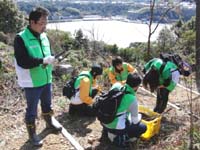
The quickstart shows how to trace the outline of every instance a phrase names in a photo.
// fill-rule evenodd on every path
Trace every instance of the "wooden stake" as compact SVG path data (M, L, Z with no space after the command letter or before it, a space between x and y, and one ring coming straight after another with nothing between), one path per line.
M61 126L62 126L62 131L61 132L63 136L69 140L72 145L77 149L75 150L84 150L84 149L72 136L56 119L54 121Z
M185 87L182 85L178 84L176 85L184 89L197 95L200 95L200 93L196 91L191 90L191 89Z

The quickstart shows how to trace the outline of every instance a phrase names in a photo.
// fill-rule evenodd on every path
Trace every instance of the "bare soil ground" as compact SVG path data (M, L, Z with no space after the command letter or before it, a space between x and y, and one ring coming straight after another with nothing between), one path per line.
M21 90L18 87L14 77L10 78L5 76L3 81L0 85L0 118L1 122L0 127L0 150L33 150L38 148L32 147L27 140L28 138L25 125L23 121L26 107L26 103ZM190 116L185 112L189 110L189 102L190 94L181 88L176 86L176 89L171 93L169 102L175 104L181 108L180 110L174 108L168 105L167 109L163 115L161 122L161 128L159 133L147 141L141 140L139 144L139 150L185 150L189 149L190 135L189 137L190 125ZM55 116L63 126L75 139L84 149L99 150L116 150L120 149L114 146L106 139L101 137L102 128L99 122L96 118L91 118L75 116L70 116L68 113L68 108L69 102L62 95L62 84L59 80L55 80L53 86L53 107L55 111ZM44 150L73 150L75 149L66 138L61 135L63 134L52 134L45 130L45 124L41 116L40 107L38 107L37 132L43 139L44 141L43 147L39 149ZM150 94L147 93L142 90L138 90L138 98L139 104L144 105L151 109L154 107L156 98ZM197 116L199 116L199 96L192 94L194 107L193 109ZM199 134L194 143L195 150L200 149L200 139ZM198 124L197 129L199 129L199 120L193 117L194 125Z

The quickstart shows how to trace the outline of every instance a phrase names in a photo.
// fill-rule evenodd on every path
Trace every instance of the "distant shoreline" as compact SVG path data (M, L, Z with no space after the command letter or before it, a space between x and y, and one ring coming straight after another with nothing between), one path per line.
M83 18L81 19L65 19L53 20L49 20L49 23L53 23L68 22L72 22L87 21L118 21L122 22L135 23L142 24L146 24L148 23L140 20L131 20L124 18Z

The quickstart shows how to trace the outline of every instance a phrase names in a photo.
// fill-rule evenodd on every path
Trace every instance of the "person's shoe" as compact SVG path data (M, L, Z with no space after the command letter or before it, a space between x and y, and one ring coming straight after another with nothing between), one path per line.
M36 128L35 124L26 124L27 129L29 137L29 140L33 146L41 147L43 144L43 142L40 138L36 133Z
M51 114L43 114L44 119L46 122L46 129L48 129L52 130L56 132L60 132L62 129L62 127L57 121Z
M134 137L132 138L130 138L128 142L129 142L129 146L131 150L137 150L138 148L139 143L139 139Z

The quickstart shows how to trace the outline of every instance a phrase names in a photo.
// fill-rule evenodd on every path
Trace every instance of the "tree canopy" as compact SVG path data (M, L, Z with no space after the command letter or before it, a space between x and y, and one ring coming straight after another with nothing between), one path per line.
M18 32L23 26L24 28L25 22L25 17L22 12L19 11L16 4L11 0L2 0L4 1L0 1L0 31L3 31L5 33L13 33Z

